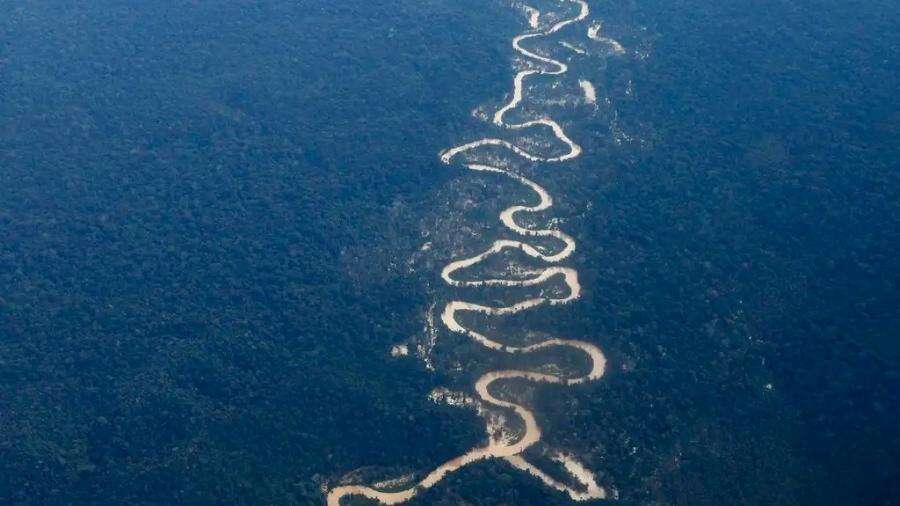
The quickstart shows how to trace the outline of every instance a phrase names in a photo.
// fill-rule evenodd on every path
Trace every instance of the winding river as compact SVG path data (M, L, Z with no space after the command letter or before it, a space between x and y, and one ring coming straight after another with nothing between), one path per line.
M531 475L549 487L566 494L573 500L580 501L607 498L607 491L597 484L593 473L570 454L559 451L549 451L549 457L580 486L575 488L557 480L526 459L525 452L543 439L541 429L532 410L516 401L499 397L491 392L496 383L512 380L569 386L596 380L604 376L606 361L603 352L592 343L576 340L552 338L525 346L511 346L465 326L457 316L468 312L495 316L515 314L542 306L566 304L581 297L581 290L577 270L559 264L571 256L576 247L575 239L556 228L530 228L519 224L516 217L524 213L537 213L550 209L554 203L551 195L536 183L508 169L479 160L479 148L492 147L504 149L530 162L558 163L577 158L581 153L581 147L567 136L562 126L547 116L518 123L508 122L506 116L522 104L526 80L535 75L560 76L569 70L565 63L537 53L525 47L529 40L550 36L568 26L583 22L589 16L589 7L585 0L558 0L574 7L578 13L541 29L541 12L531 7L525 7L532 30L513 39L512 46L517 53L532 63L531 68L518 72L514 78L511 100L493 114L492 123L507 130L546 129L565 150L562 154L547 156L535 153L504 139L486 138L456 146L441 153L441 162L449 164L459 161L461 166L473 171L499 174L531 190L538 197L535 205L514 205L502 211L499 218L504 226L519 236L521 240L496 240L484 252L454 261L443 268L441 275L444 282L453 287L531 287L558 280L565 284L567 290L561 295L528 298L507 306L489 306L461 300L449 300L441 314L441 321L449 331L466 336L488 349L511 354L527 354L551 348L570 348L584 354L591 365L578 376L512 369L491 371L481 376L473 386L478 399L467 399L467 403L477 407L482 414L492 410L510 412L520 419L524 428L515 438L497 436L488 423L488 442L441 464L418 481L387 487L356 485L334 487L327 492L328 506L340 506L343 497L363 496L386 505L400 504L440 482L445 476L467 465L489 459L502 459L515 468ZM474 266L507 250L518 250L531 258L549 265L530 272L528 278L461 280L455 276L458 271ZM587 38L609 45L615 54L623 51L618 42L600 35L601 25L597 24L587 29ZM552 238L561 246L550 253L525 241L529 238ZM582 84L590 103L594 90Z

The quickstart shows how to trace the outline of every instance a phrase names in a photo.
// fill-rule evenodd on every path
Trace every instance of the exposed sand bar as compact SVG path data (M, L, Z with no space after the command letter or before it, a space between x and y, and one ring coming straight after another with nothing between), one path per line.
M525 5L524 9L529 18L529 26L533 29L537 29L539 26L540 11L532 7Z
M586 102L590 104L596 104L597 100L596 89L593 84L589 81L583 79L579 80L579 84L582 89Z
M589 28L587 34L588 38L608 45L613 52L620 55L626 52L623 46L619 42L614 39L600 35L602 28L602 23L598 22Z

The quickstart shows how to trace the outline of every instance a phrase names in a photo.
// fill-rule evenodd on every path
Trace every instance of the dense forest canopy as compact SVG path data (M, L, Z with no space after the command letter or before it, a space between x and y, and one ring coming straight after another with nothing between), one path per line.
M451 370L456 361L478 367L488 359L461 341L441 340L442 363L433 372L414 357L391 357L391 345L421 338L423 322L461 216L486 236L502 202L526 197L513 187L439 163L439 150L485 134L486 124L471 111L502 102L515 69L509 40L529 27L523 10L502 0L256 1L161 2L38 0L0 4L0 502L12 504L323 504L322 488L352 472L362 481L426 470L484 437L476 415L427 400L435 386L464 384L470 377ZM592 14L628 51L622 58L575 61L572 72L595 82L602 106L590 115L573 109L564 118L586 152L566 168L534 170L579 245L574 260L587 288L580 304L533 317L529 324L602 344L611 366L603 383L570 390L538 390L534 398L552 442L580 449L622 504L889 504L900 495L900 454L897 285L900 203L898 5L895 1L591 2ZM569 499L498 463L470 467L416 500L416 504L570 504Z

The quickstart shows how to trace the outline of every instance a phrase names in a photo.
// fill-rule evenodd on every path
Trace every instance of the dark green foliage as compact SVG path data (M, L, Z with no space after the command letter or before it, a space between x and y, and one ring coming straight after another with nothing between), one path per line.
M429 469L480 441L482 429L474 415L425 400L434 385L466 385L475 372L504 360L461 342L451 356L472 366L462 375L429 372L416 362L391 360L389 346L419 333L438 270L410 272L405 262L420 247L423 218L444 211L436 197L460 171L439 165L438 150L484 135L490 127L469 117L472 107L503 98L511 79L509 39L524 28L522 17L503 3L471 0L138 2L50 0L0 3L0 503L25 504L321 504L320 484L367 465L388 476ZM618 128L635 140L616 144L611 112L561 114L587 153L566 167L535 167L533 176L553 194L566 231L579 240L576 260L587 295L577 304L530 317L530 328L599 343L609 355L610 373L597 384L572 389L538 388L533 393L549 444L581 455L625 504L891 504L898 496L898 262L898 7L896 2L704 2L597 3L593 12L628 49L648 55L573 64L573 75L588 75L612 101ZM570 501L500 462L467 467L418 499L416 504L561 505ZM493 207L471 214L486 223L494 221ZM498 183L497 198L520 197Z

